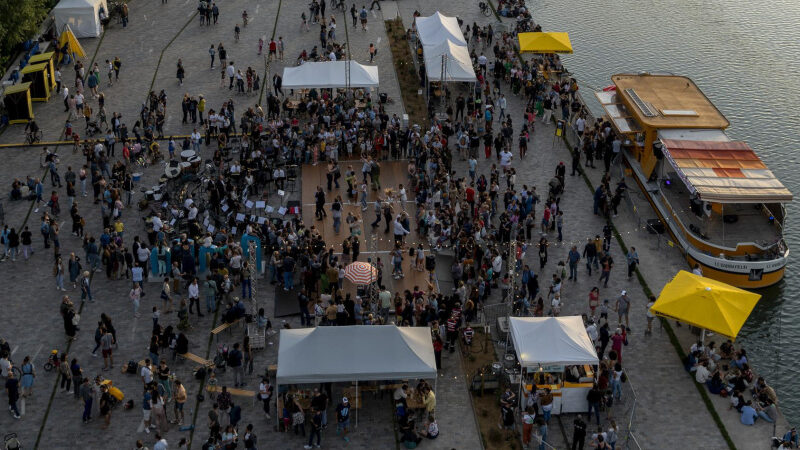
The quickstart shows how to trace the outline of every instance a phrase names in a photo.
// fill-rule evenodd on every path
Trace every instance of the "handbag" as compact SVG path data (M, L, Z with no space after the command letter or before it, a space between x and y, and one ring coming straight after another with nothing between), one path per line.
M80 319L80 315L76 313L75 313L72 319L72 324L73 326L77 326L79 323Z

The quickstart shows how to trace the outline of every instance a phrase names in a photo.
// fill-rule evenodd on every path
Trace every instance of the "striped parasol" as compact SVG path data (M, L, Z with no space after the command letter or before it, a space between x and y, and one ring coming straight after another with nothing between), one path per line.
M345 277L353 283L357 285L365 285L375 281L377 281L377 269L369 263L356 261L350 264L345 268Z

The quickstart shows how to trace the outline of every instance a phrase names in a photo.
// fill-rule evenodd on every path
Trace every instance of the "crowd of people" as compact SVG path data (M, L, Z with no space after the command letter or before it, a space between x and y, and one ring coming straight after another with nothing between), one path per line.
M470 325L487 303L507 302L515 315L558 316L583 264L587 277L598 277L585 309L588 333L602 359L587 403L599 429L592 437L596 448L614 448L618 426L600 427L600 408L622 400L623 348L628 345L630 297L623 289L612 303L606 290L615 262L611 250L612 229L609 224L581 245L563 245L566 213L559 205L567 194L567 165L558 163L542 189L517 181L516 159L526 159L537 121L564 120L581 136L571 162L571 175L598 166L605 174L593 197L593 213L607 218L615 214L626 191L624 179L613 181L609 169L618 160L622 142L607 121L588 122L575 79L559 76L565 71L557 54L519 59L511 32L496 38L492 28L474 23L464 28L478 80L474 88L455 88L444 116L435 115L437 101L429 102L430 123L406 125L368 92L311 88L295 99L285 93L277 75L263 105L244 106L230 98L214 109L202 95L186 95L181 101L182 123L198 124L189 137L175 140L164 129L169 110L165 91L151 92L130 132L120 113L113 112L104 141L85 145L68 119L65 132L86 159L59 172L57 155L43 152L53 191L45 200L45 179L13 180L11 199L31 199L40 215L40 233L44 248L53 248L54 285L63 295L59 308L67 338L73 341L79 331L79 307L72 299L94 303L93 280L98 276L130 282L131 318L137 317L150 278L158 279L147 356L143 364L128 369L142 378L143 433L155 432L159 442L172 425L183 427L186 390L168 368L189 351L189 329L209 326L215 313L229 324L250 315L260 331L272 326L264 311L250 306L257 273L252 252L259 248L265 258L269 283L296 294L302 326L385 325L430 327L438 370L442 364L442 352L472 338ZM717 353L713 343L693 347L686 365L712 393L727 393L745 423L774 420L777 398L762 377L754 381L743 349L735 354L729 342ZM432 283L392 293L384 283L384 262L375 254L361 255L367 219L343 208L350 203L367 215L371 204L374 211L373 232L393 233L394 242L387 258L393 280L403 279L403 260L410 257L412 269L433 273L428 260L440 252L452 252L454 292L438 292ZM335 238L324 239L320 225L304 221L300 205L286 204L286 212L262 219L251 214L253 200L267 202L297 179L299 164L326 165L327 185L316 187L314 219L332 218ZM57 358L61 389L78 399L84 424L101 417L106 428L118 399L102 374L93 378L83 372L79 355L62 353ZM241 408L211 370L207 383L221 387L208 414L207 448L230 448L237 441L252 449L258 440L252 423L240 432ZM422 380L415 389L423 408L409 409L407 384L393 394L399 435L408 449L439 435L433 389ZM315 390L308 408L288 393L281 393L280 430L306 436L306 422L310 431L305 448L319 447L333 397L329 384ZM163 182L164 202L133 201L134 173L164 158L168 165L180 162L180 151L202 151L211 155L198 171ZM523 409L510 390L501 399L501 427L512 427L520 415L525 445L535 434L546 443L552 393L528 392ZM95 116L89 103L97 100L97 120L106 119L105 100L97 64L88 74L78 60L73 95L65 85L58 88L71 119L85 118L87 132ZM299 54L297 62L340 59L347 48L336 42L336 18L325 19L325 1L312 1L300 27L319 25L320 48ZM211 68L219 57L222 85L243 94L258 91L261 80L256 70L238 71L222 43L210 46ZM18 398L31 394L36 374L28 357L21 366L22 380L15 381L6 345L0 348L0 361L12 413L19 419ZM118 336L110 316L103 312L96 324L92 357L101 351L104 372L113 368ZM233 387L245 386L242 373L253 374L253 349L247 336L224 354L222 362L234 369ZM344 267L365 258L379 273L374 287L355 294L344 290ZM33 232L3 227L4 259L27 259L34 253ZM65 189L72 233L82 240L82 249L62 250L60 189ZM405 180L396 186L381 184L381 169L389 159L408 161ZM348 440L350 405L347 397L336 403L337 434ZM268 374L260 382L257 396L268 420L275 397ZM199 8L202 25L217 25L220 11L215 3L202 1ZM499 2L501 15L530 18L522 2ZM138 221L136 208L145 216L146 236L126 232L125 221ZM269 57L283 59L284 38L267 42ZM640 261L633 247L624 257L629 279ZM367 9L352 7L351 16L366 31ZM108 63L108 86L119 78L120 59ZM83 211L99 208L100 223L87 223ZM588 427L579 416L574 424L582 443ZM508 97L521 99L523 111L511 111ZM179 59L176 75L182 85L187 70ZM260 248L243 244L242 235L259 240ZM743 399L746 389L752 389L754 404ZM724 373L721 359L730 358L730 371ZM527 260L535 250L539 269ZM64 296L69 282L77 294ZM652 314L648 312L647 332L651 331ZM165 155L158 139L167 140ZM378 201L367 202L374 190Z

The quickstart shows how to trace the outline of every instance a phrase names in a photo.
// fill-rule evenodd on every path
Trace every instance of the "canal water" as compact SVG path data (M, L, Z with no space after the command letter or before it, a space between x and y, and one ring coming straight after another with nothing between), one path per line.
M796 0L619 0L586 0L569 4L555 0L527 0L535 20L545 31L569 31L575 54L562 56L566 67L575 75L588 103L595 98L590 92L611 84L610 75L622 72L667 72L691 77L730 121L729 136L747 142L791 191L800 198L800 172L795 166L800 148L800 59L800 3ZM783 412L792 424L800 422L800 354L794 351L800 340L800 305L796 297L800 282L800 223L800 209L796 203L789 205L785 237L792 252L784 281L760 292L763 296L736 342L745 346L755 367L777 391ZM588 105L597 115L601 110L597 103Z

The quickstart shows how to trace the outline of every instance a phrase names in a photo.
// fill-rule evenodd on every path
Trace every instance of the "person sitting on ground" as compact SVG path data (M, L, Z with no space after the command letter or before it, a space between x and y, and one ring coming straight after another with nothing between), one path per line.
M746 353L745 349L741 349L735 353L734 358L730 362L730 366L736 368L743 369L743 366L748 362Z
M424 424L424 429L419 431L419 435L429 439L436 439L439 434L439 430L438 425L433 416L429 416L427 420Z
M784 443L791 448L792 445L795 449L796 448L800 447L800 439L797 432L796 428L792 427L789 431L784 434L783 439Z
M748 399L742 407L741 410L740 422L745 425L754 425L759 416L752 404Z
M401 428L402 435L401 440L406 449L412 449L416 448L418 444L423 440L418 434L415 429L413 420L409 420L406 425Z

